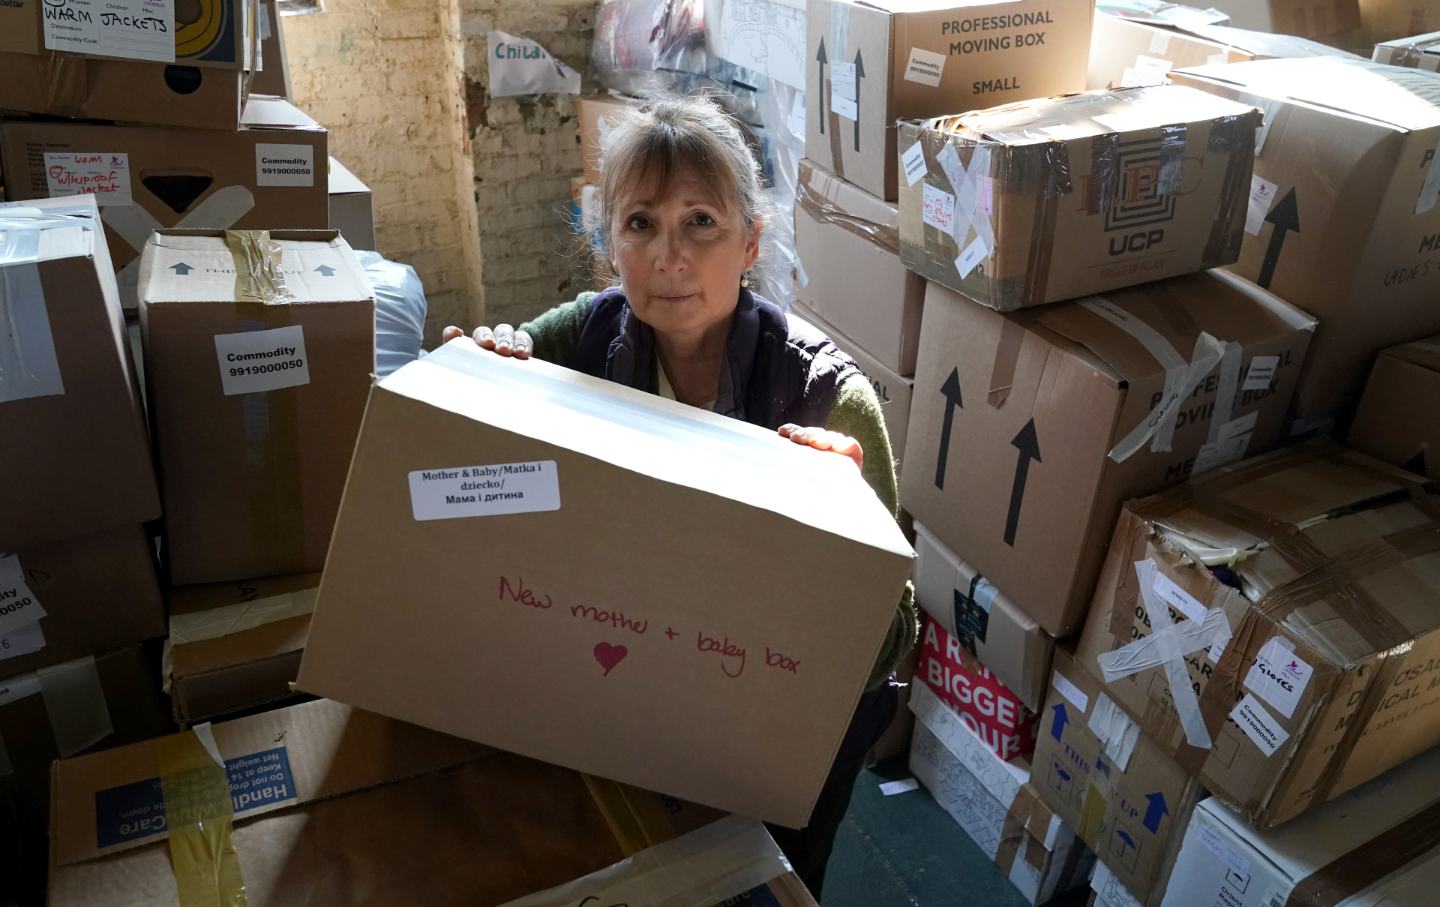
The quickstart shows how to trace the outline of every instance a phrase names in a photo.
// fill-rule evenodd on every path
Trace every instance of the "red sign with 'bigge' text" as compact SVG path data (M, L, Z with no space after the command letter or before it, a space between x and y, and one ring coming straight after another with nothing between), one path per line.
M961 718L964 723L973 730L1004 760L1030 755L1035 746L1035 717L1012 692L1005 687L952 636L932 620L926 619L921 653L916 676L930 686Z

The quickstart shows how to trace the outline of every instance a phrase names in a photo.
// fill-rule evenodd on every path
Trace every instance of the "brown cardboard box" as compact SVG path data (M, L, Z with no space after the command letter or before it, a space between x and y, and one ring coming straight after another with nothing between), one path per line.
M908 430L909 414L913 391L913 379L900 377L873 357L860 345L826 322L798 301L792 306L791 313L814 326L830 337L841 350L854 358L872 385L879 400L898 476L903 464L903 451Z
M369 187L359 179L339 161L332 157L329 160L328 189L329 195L329 226L338 231L352 249L373 251L376 247L372 193Z
M372 392L320 590L298 688L551 762L794 827L805 823L892 620L914 557L895 520L846 458L785 444L774 432L532 359L522 362L487 354L468 342L452 342L380 380ZM823 632L792 592L796 576L826 605ZM424 601L424 619L396 602ZM525 696L512 695L517 677L525 677ZM636 760L634 747L643 739L648 757Z
M575 103L585 182L598 185L601 180L602 147L607 140L611 125L611 117L634 102L619 96L603 94L594 96L577 98Z
M253 233L166 230L151 235L141 264L140 313L150 400L165 507L165 559L172 584L184 585L321 570L374 369L374 304L371 287L350 247L333 231ZM226 236L247 242L232 251Z
M1038 711L1048 684L1055 639L971 567L940 542L921 524L916 524L915 602L954 639L972 654L1032 711Z
M1060 301L1232 263L1240 251L1259 110L1184 88L1161 85L1043 99L919 123L900 124L900 147L907 163L907 184L900 191L900 253L907 267L1001 312Z
M715 836L760 853L775 849L757 826L659 795L622 787L322 700L213 725L214 750L226 766L191 764L185 757L208 758L197 735L182 734L59 763L55 766L49 904L178 905L177 880L188 868L182 857L172 858L169 837L180 830L166 803L166 778L186 769L196 787L227 785L233 826L230 836L246 896L255 904L394 902L419 897L425 904L497 904L592 872L638 852L639 867L666 864L664 843L693 830L700 835L687 843ZM793 879L773 880L776 894L793 895ZM346 872L334 872L335 854L346 856ZM781 899L785 907L807 902Z
M1083 90L1094 3L1089 0L1008 0L994 3L935 0L919 4L902 0L818 0L807 5L806 155L822 167L883 200L895 200L899 186L894 125L897 120L952 114L1032 98Z
M41 201L33 206L0 206L0 227L13 245L0 272L8 302L0 344L0 461L6 477L0 486L0 551L11 552L108 528L145 522L160 516L159 500L140 398L125 340L124 320L93 197ZM32 236L36 242L32 254L24 249ZM85 443L75 443L82 426Z
M1200 784L1113 705L1103 686L1080 667L1066 646L1058 647L1031 775L1043 801L1092 848L1104 866L1145 906L1157 907L1163 898L1179 845L1201 792Z
M1085 669L1107 679L1106 692L1208 789L1262 829L1285 821L1440 743L1440 686L1430 684L1440 653L1440 590L1434 582L1437 496L1417 476L1325 442L1314 442L1219 470L1168 492L1125 505L1077 654ZM1185 661L1167 669L1154 627L1168 616L1164 638L1177 645ZM1197 559L1229 568L1219 578L1197 563ZM1178 691L1168 677L1189 677Z
M1432 72L1440 71L1440 31L1376 44L1372 59L1378 63L1416 68Z
M256 0L216 0L177 8L174 47L150 47L125 39L119 28L98 30L85 45L72 38L81 25L69 26L60 15L45 16L66 6L37 0L9 0L0 10L0 110L217 129L237 128L253 63L251 28L255 20Z
M1282 33L1312 38L1323 38L1347 32L1360 27L1361 23L1360 3L1356 0L1207 0L1209 5L1230 15L1230 27Z
M0 121L0 150L5 162L7 199L24 200L96 190L125 308L134 309L139 254L152 230L173 227L217 229L323 229L328 227L327 134L321 126L285 100L258 96L249 99L239 131L182 131L163 127L98 125L79 122Z
M1440 10L1429 0L1359 0L1362 28L1372 35L1371 41L1380 42L1412 35L1422 34L1440 29Z
M8 676L98 653L118 649L161 636L164 632L165 618L150 539L142 527L131 525L40 545L0 556L0 676Z
M1440 138L1440 75L1359 61L1313 58L1263 61L1176 72L1176 81L1265 107L1267 126L1260 131L1244 238L1239 260L1229 268L1318 317L1320 324L1297 395L1295 415L1310 418L1339 413L1357 398L1374 354L1386 347L1440 331L1440 308L1433 304L1440 282L1440 167L1430 161Z
M291 85L281 17L277 0L260 0L258 10L258 35L260 42L261 70L254 73L249 90L257 94L274 96L289 99L291 95Z
M166 641L163 671L175 718L182 727L293 696L290 684L296 680L320 577L313 573L180 588L171 590L169 636Z
M1010 315L993 312L935 284L930 285L901 490L902 506L1057 639L1080 628L1122 501L1181 482L1187 475L1276 444L1313 328L1314 320L1254 286L1211 271L1139 286L1098 297ZM1225 375L1233 375L1239 390L1232 398L1219 390ZM1216 367L1216 340L1237 348ZM1176 426L1169 444L1155 442L1167 423ZM1196 363L1181 382L1181 365Z
M6 774L0 781L0 845L7 855L1 866L7 903L44 904L47 859L46 853L50 806L50 768L54 759L141 740L174 730L157 681L155 653L151 647L135 646L0 679L0 738L6 750Z
M1440 478L1440 338L1431 338L1386 350L1380 354L1371 373L1348 436L1349 446L1382 460L1432 478Z
M889 371L900 376L913 376L923 311L924 279L906 268L899 258L899 208L892 202L885 202L807 161L801 161L795 208L795 247L805 274L796 284L796 300L866 350Z
M1098 13L1092 39L1087 87L1091 89L1109 89L1134 86L1164 84L1173 69L1282 57L1350 56L1343 51L1305 38L1220 26L1166 26Z

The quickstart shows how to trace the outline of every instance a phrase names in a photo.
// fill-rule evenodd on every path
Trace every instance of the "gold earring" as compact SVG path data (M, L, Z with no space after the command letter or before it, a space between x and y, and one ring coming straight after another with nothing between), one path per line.
M750 284L747 272L746 274L742 274L742 277L740 281L740 286L743 288L748 288Z

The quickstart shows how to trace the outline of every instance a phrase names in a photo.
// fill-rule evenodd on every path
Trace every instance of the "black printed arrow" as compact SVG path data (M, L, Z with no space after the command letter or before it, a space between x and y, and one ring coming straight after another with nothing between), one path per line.
M1295 191L1293 187L1266 216L1265 221L1273 225L1272 235L1265 255L1257 282L1263 288L1269 288L1273 278L1274 270L1287 235L1289 231L1301 232Z
M323 264L314 268L315 272L319 273L323 276L330 277L336 273L334 268Z
M937 457L935 483L937 489L943 490L947 467L954 413L957 408L963 408L957 367L950 374L940 389L945 399L942 429Z
M174 271L180 276L186 276L193 268L186 263L180 262L173 265L168 268Z
M826 85L825 74L827 59L823 36L820 41L816 59L819 78L819 128L822 136L825 132L826 115L825 92Z
M857 48L854 64L855 68L855 91L854 150L860 152L860 102L862 93L860 81L865 76L861 51Z
M1030 461L1042 462L1034 420L1031 418L1011 442L1019 451L1015 476L1004 535L1004 542L1013 547L1018 526L1020 512L1024 497Z

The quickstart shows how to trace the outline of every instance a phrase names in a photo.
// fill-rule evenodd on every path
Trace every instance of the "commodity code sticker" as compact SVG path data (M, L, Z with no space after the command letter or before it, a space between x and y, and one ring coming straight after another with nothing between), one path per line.
M421 521L553 511L561 508L556 461L527 462L418 470L408 473L414 520Z
M97 846L103 848L165 832L167 828L161 778L157 777L99 791L95 795ZM279 747L226 760L225 764L233 811L237 816L260 807L295 799L297 795L286 748Z
M258 143L256 147L256 186L283 186L310 187L315 184L315 171L316 163L313 145Z
M268 391L308 384L310 379L303 329L299 324L275 329L215 335L214 339L224 395L230 395Z

